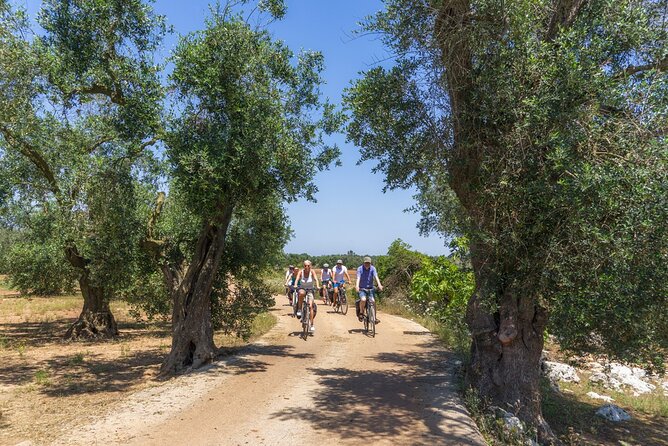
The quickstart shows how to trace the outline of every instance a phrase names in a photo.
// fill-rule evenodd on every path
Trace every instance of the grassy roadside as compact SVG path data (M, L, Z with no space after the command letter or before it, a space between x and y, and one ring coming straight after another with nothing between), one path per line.
M47 444L66 427L86 422L91 414L103 413L114 403L141 389L161 385L161 381L155 379L162 361L171 347L170 323L161 321L138 321L132 317L128 303L117 301L112 302L112 310L117 320L121 335L114 340L89 342L66 342L60 337L78 316L83 302L80 295L52 297L16 297L0 296L0 385L4 389L0 394L0 444L14 444L29 439L36 444ZM251 339L247 341L217 332L213 338L223 354L228 354L260 337L275 325L277 319L270 313L262 313L253 320Z

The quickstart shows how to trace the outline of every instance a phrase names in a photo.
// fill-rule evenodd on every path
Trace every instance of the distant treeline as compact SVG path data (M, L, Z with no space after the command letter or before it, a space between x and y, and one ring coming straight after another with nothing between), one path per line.
M345 254L331 254L316 256L305 253L296 254L292 253L288 253L284 254L284 266L290 265L301 266L304 260L310 260L315 268L319 268L326 263L331 266L335 265L337 260L341 259L348 268L356 268L362 264L364 256L369 254L357 254L351 251ZM370 255L375 264L381 256Z

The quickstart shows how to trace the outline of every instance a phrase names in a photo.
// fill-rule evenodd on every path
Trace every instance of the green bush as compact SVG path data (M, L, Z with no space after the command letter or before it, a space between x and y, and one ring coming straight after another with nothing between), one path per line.
M443 329L446 331L449 344L463 350L469 345L469 333L465 322L466 306L474 290L474 279L473 274L444 256L433 258L424 258L420 269L414 273L411 284L411 297L427 315L433 317L443 325Z
M63 250L53 244L29 242L22 242L12 245L7 256L7 272L9 276L9 283L12 288L17 289L23 294L46 295L54 295L73 292L77 273L65 262Z

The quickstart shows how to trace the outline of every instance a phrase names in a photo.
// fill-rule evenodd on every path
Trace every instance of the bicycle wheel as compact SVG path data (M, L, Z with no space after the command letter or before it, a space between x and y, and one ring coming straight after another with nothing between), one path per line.
M372 304L368 303L368 307L369 329L369 334L373 337L375 337L375 325L376 317L375 304Z
M364 311L363 316L364 329L365 333L368 333L369 327L369 318L368 316L369 312L369 308L368 301Z
M345 315L347 314L348 308L347 298L345 292L346 291L341 290L339 294L339 303L340 309L342 314Z

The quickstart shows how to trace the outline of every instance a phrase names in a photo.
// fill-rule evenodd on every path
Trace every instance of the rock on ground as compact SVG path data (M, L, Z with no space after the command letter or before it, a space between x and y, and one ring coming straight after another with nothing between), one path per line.
M544 361L541 365L543 374L547 376L551 382L563 381L568 382L581 382L575 368L569 365L562 363L548 361Z
M591 382L600 383L605 387L621 391L625 387L630 387L633 391L633 395L637 396L641 394L652 392L656 387L643 379L647 376L645 370L635 367L630 367L617 363L612 362L606 367L592 373L589 379Z
M608 396L602 395L600 395L595 392L589 391L586 395L593 399L599 399L604 401L608 403L610 403L615 400L614 399Z
M631 419L631 416L625 411L621 408L615 405L611 404L606 404L597 410L596 415L600 416L614 422L626 421Z

